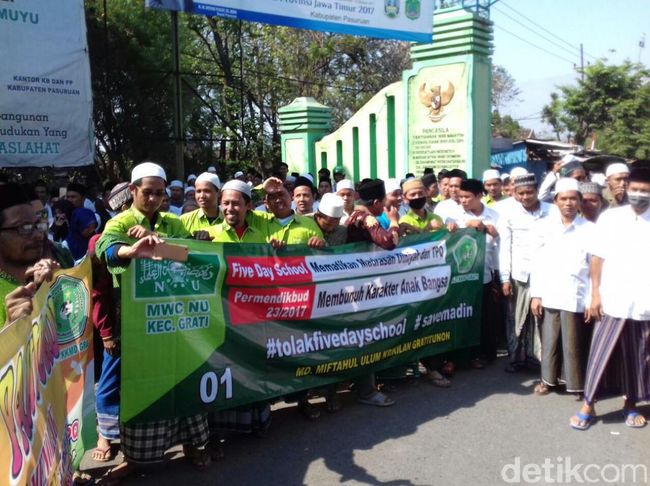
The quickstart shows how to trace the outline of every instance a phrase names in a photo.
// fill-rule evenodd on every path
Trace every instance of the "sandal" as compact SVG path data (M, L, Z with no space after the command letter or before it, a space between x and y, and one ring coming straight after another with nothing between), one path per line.
M427 375L428 382L437 387L443 388L447 388L451 386L451 381L438 372L439 371L434 370Z
M534 387L534 394L540 396L548 395L550 393L550 389L545 383L541 382Z
M211 460L216 461L220 461L224 459L225 455L224 450L223 441L214 439L210 441L206 447L210 456Z
M386 395L378 391L374 391L374 392L367 396L358 398L358 402L362 404L373 406L382 407L386 407L394 405L395 402Z
M183 445L183 452L185 456L188 460L197 470L202 471L207 469L211 463L211 458L206 447L199 447L188 445Z
M579 412L570 419L570 426L577 430L585 431L591 426L595 419L593 415L586 413Z
M448 377L450 377L454 374L455 370L455 364L451 361L446 361L440 369L440 373Z
M102 463L111 461L115 456L112 448L109 444L109 446L105 448L101 448L97 447L91 451L91 457L93 461Z
M340 397L337 392L332 392L327 395L326 400L326 408L329 413L335 413L341 410L343 405Z
M483 361L479 358L475 358L470 361L470 367L474 369L480 370L485 369L485 365Z
M299 402L298 407L300 412L303 416L309 420L316 420L320 417L321 413L319 409L313 405L307 400Z
M631 428L644 428L647 422L644 416L635 410L629 409L623 409L622 411L625 421L625 425ZM640 418L642 420L637 420Z

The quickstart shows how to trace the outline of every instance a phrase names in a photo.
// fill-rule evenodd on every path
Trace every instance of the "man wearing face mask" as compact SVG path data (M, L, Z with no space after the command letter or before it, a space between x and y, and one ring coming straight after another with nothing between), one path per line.
M421 179L411 179L403 183L403 190L404 198L410 208L408 212L400 218L400 229L406 233L415 233L442 229L444 226L442 219L432 212L428 212L425 208L427 201L427 191Z
M602 213L596 225L596 236L593 240L590 270L591 284L591 304L586 317L598 320L594 329L585 380L584 402L579 412L569 420L571 427L581 430L587 429L594 421L594 403L600 393L613 392L624 396L623 413L625 425L632 428L640 428L646 425L646 418L636 410L636 402L650 400L650 288L650 259L648 255L648 243L650 239L650 169L640 167L630 170L627 193L628 205L611 209ZM604 375L609 378L600 386Z

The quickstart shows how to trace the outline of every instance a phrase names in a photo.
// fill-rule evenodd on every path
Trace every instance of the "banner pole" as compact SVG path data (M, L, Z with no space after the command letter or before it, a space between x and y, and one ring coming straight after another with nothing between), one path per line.
M184 180L184 139L182 96L182 83L180 71L180 59L178 29L178 13L175 11L171 11L172 54L174 85L174 129L175 151L175 170L177 178Z

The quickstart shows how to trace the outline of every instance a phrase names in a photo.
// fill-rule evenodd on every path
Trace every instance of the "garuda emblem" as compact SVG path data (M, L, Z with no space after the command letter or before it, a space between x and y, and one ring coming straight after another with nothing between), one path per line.
M444 107L450 103L455 93L454 85L450 82L448 80L443 90L443 85L433 85L427 90L426 82L421 84L419 91L419 98L421 103L428 108L428 118L435 123L443 119L446 115L444 112Z

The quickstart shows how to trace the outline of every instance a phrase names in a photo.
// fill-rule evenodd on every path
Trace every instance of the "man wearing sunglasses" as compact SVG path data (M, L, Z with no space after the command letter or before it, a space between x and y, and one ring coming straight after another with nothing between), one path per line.
M48 225L47 221L35 214L28 197L18 185L14 184L0 185L0 327L18 318L31 313L32 307L31 298L43 280L50 279L54 271L69 262L70 259L45 258L45 254ZM61 252L47 252L55 255Z

